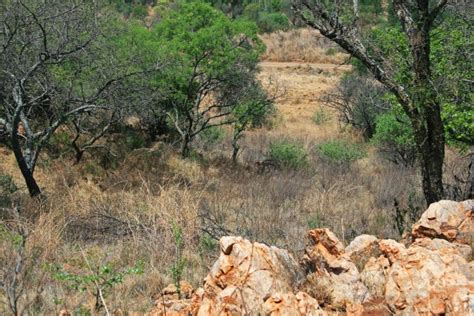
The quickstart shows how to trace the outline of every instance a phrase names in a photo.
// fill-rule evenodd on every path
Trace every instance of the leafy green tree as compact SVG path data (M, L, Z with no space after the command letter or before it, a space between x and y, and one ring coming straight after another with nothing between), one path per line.
M245 97L249 82L254 82L258 70L257 65L260 55L263 51L263 45L257 36L257 29L254 23L240 20L232 20L206 3L196 2L180 5L176 11L171 11L152 31L152 37L160 43L163 59L167 65L155 83L156 90L160 91L161 99L154 105L157 112L166 113L167 118L181 137L181 153L184 158L189 155L190 145L196 135L209 128L233 123L236 118L232 115Z
M433 56L431 43L434 31L442 18L442 13L446 7L448 1L444 0L433 2L425 0L407 1L391 0L392 7L397 19L402 40L397 42L397 50L388 53L380 46L380 42L365 41L364 32L360 28L359 16L355 0L353 14L347 13L348 6L337 2L333 4L318 1L306 0L298 0L294 2L295 10L302 20L309 26L319 30L324 36L338 44L363 64L369 72L393 94L409 119L412 128L421 169L423 191L428 204L438 201L444 197L443 179L443 166L445 146L445 126L442 119L441 106L443 100L440 96L434 83L436 72L433 66ZM396 51L407 52L406 58L402 58L401 63L395 63L392 57L397 55ZM405 72L393 71L393 68L408 65Z

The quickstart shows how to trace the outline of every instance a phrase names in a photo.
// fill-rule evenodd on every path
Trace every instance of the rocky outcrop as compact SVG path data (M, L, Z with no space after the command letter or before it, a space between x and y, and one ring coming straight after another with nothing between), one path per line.
M306 253L303 259L303 263L307 268L307 270L311 271L317 275L317 278L329 285L327 290L330 294L330 304L336 307L344 307L349 303L362 303L369 298L369 293L367 288L361 281L357 267L350 259L349 255L346 254L343 245L332 232L327 229L313 229L308 234L312 243L306 249Z
M439 202L431 204L429 208L423 213L419 221L413 226L412 235L415 238L420 238L424 237L445 239L452 242L467 244L471 243L474 237L474 200L470 200L461 202L448 201L444 200Z
M220 256L205 279L203 287L193 291L186 282L181 285L181 299L177 295L177 290L173 285L165 289L151 315L328 315L343 311L350 315L422 315L439 314L468 315L474 313L474 263L472 259L472 242L474 201L457 202L442 201L431 205L418 222L413 226L411 243L404 244L388 239L381 239L368 235L358 236L346 248L329 229L315 229L308 232L309 242L303 257L297 262L287 251L259 243L253 243L240 237L225 237L220 240Z

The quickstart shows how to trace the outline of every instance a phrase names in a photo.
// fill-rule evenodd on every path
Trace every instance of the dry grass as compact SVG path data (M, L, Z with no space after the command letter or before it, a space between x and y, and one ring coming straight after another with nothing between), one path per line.
M51 176L46 189L49 198L40 205L31 202L24 205L24 214L31 214L23 220L31 227L32 233L28 240L28 249L41 249L41 253L28 268L32 274L45 276L37 284L42 283L42 291L33 295L33 288L26 288L24 302L29 302L29 312L40 311L45 314L53 314L63 307L73 310L94 308L94 297L88 292L81 293L68 287L66 282L54 280L45 267L51 264L58 264L68 270L84 273L86 260L98 266L108 263L118 268L132 267L138 262L144 262L144 274L127 278L106 297L108 309L145 312L153 303L153 298L166 285L172 281L170 268L174 261L176 252L171 227L175 223L184 229L186 268L183 277L197 287L217 255L216 245L205 231L217 237L230 233L286 248L298 255L303 249L305 232L312 227L330 227L345 243L361 233L370 233L385 237L396 237L397 233L392 224L393 211L392 202L394 196L405 202L410 191L420 194L415 189L417 179L412 170L399 170L378 159L341 167L321 160L311 149L313 144L307 143L311 164L307 169L299 171L283 170L268 170L259 173L251 167L251 160L233 169L228 159L203 162L183 161L172 151L161 148L160 180L150 166L132 167L127 163L100 179L88 180L87 175L60 167L63 162L58 162L57 173ZM127 161L149 158L150 152L134 152ZM3 253L12 253L13 249L8 243L3 245ZM254 143L255 147L265 147L269 139L259 138L265 143ZM29 258L35 255L28 251Z
M266 53L262 57L264 61L283 62L300 62L326 64L341 64L347 59L347 55L339 51L333 43L323 37L319 32L308 29L301 28L297 29L293 29L287 32L280 31L275 33L261 34L261 38L267 47Z
M46 267L54 263L71 272L88 273L86 261L95 266L110 264L122 270L143 261L144 274L124 278L105 299L109 310L145 312L150 309L156 295L172 280L170 269L177 256L172 231L173 224L183 228L185 268L183 278L198 286L218 254L215 238L228 234L238 234L250 239L286 248L299 256L304 247L306 230L316 227L329 227L346 243L359 234L368 233L387 238L397 237L398 233L393 223L395 197L404 209L412 202L421 203L418 177L414 169L395 166L379 158L370 149L367 157L352 164L338 165L320 158L315 149L317 145L330 139L343 137L357 142L361 139L349 131L341 132L335 118L318 125L311 120L315 112L323 106L319 101L321 94L338 83L340 76L350 67L331 64L277 63L263 62L261 79L268 84L269 78L275 78L287 91L277 102L278 118L273 128L248 132L242 143L243 151L238 165L233 167L229 159L231 151L228 137L220 142L206 147L203 155L189 160L182 160L171 145L157 142L154 147L130 152L115 169L106 170L99 166L100 157L92 157L75 167L68 160L53 160L38 167L36 173L48 199L39 203L29 199L11 153L0 147L0 173L10 174L21 188L14 198L21 204L23 225L27 225L31 232L27 240L25 269L28 273L28 286L21 297L21 303L31 315L52 315L64 308L73 311L82 308L92 311L95 299L91 293L70 289L67 282L55 280ZM255 161L266 158L269 144L283 138L302 143L308 155L309 165L303 170L257 169ZM321 55L328 46L321 41L319 56L311 49L310 32L303 30L293 34L269 35L265 40L280 36L283 43L297 36L296 44L288 49L296 53L298 45L307 45L308 49L301 51L305 57L284 57L292 61L308 59L312 62L340 62L344 57ZM1 238L1 266L13 266L18 248L10 239ZM9 214L2 214L0 228L16 231ZM0 295L0 314L9 314L4 298ZM282 54L270 48L267 56Z

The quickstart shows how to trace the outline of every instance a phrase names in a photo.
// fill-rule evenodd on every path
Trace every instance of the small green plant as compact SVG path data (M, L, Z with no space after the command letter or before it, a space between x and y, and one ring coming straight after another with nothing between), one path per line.
M210 252L214 251L217 247L218 244L216 240L213 238L207 233L201 235L200 239L199 246L202 252Z
M289 30L291 26L287 16L281 13L269 13L263 12L258 15L257 25L262 33L266 33L275 32L280 30L285 31Z
M95 301L95 310L99 311L103 308L108 310L105 304L105 299L113 287L122 283L125 277L132 274L138 275L143 273L143 266L142 262L138 262L134 267L120 268L115 268L112 264L108 263L94 267L93 268L85 256L84 258L87 270L81 269L77 272L71 272L65 269L61 265L55 264L51 264L47 266L47 268L51 274L52 278L59 282L63 282L68 288L82 293L85 292L94 293Z
M366 152L362 146L358 144L351 143L345 140L333 140L322 144L318 146L318 151L321 156L326 159L332 162L340 164L346 164L362 158L366 156Z
M321 109L318 109L314 114L312 118L312 121L317 125L322 125L330 120L330 115L325 110Z
M129 130L125 131L125 142L128 149L128 150L132 150L142 148L146 146L146 143L144 137L138 132L132 130Z
M177 291L179 298L181 298L181 291L180 284L185 267L186 261L183 255L184 245L184 241L182 229L178 224L174 223L172 225L172 232L174 241L175 249L175 260L171 267L171 275Z
M299 169L305 167L308 163L306 150L301 144L287 140L279 141L270 144L269 153L270 158L279 166L281 167L293 169Z
M0 207L10 207L11 205L11 194L17 191L18 189L14 182L12 177L8 175L0 173Z
M337 52L336 48L331 48L333 47L329 48L328 48L325 53L326 55L331 56L336 54Z
M309 229L314 229L324 227L325 225L324 219L318 214L314 214L316 215L310 217L307 222Z
M223 129L213 126L215 127L211 127L204 130L199 134L201 138L204 142L205 143L209 145L217 143L225 138L225 133Z

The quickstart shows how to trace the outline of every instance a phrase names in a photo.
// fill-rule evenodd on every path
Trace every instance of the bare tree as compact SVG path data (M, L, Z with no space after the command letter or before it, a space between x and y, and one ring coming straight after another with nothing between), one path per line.
M42 149L60 127L87 113L91 114L100 109L109 109L112 88L121 80L134 74L122 72L98 59L93 49L98 49L98 45L94 46L101 36L101 25L104 14L96 4L83 0L56 0L50 1L18 0L7 0L2 2L0 12L0 55L2 87L0 89L0 130L14 154L31 196L38 196L41 191L34 177L35 167ZM113 71L113 75L109 76L103 70ZM107 57L102 56L105 61L109 62ZM94 138L89 146L95 142Z
M354 57L361 61L374 76L379 81L390 91L394 94L408 116L414 132L416 145L420 163L423 182L423 190L427 203L432 203L444 198L442 175L445 141L444 128L441 116L440 102L432 81L430 57L430 32L436 19L446 6L448 0L440 0L436 3L426 0L392 0L394 10L408 40L411 58L408 62L412 64L413 80L408 86L398 82L385 61L390 57L377 55L378 50L369 43L364 42L359 29L356 23L344 23L341 18L342 7L338 1L331 7L318 0L294 0L293 7L296 13L309 26L318 30L326 37L339 45Z

